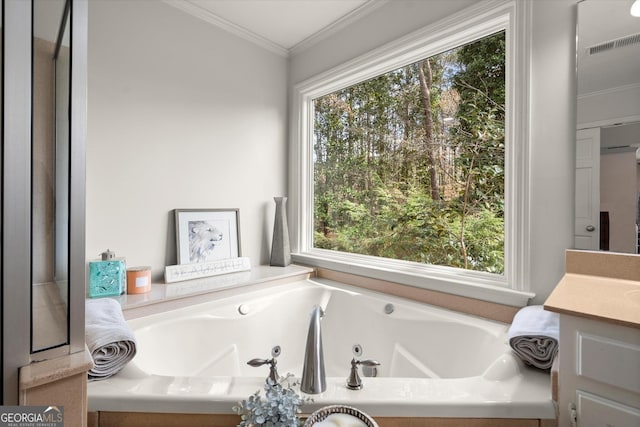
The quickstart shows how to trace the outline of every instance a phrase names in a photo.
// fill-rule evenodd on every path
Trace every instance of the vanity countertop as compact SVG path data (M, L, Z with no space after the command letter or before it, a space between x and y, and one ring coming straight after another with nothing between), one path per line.
M640 259L637 255L609 254L578 251L567 251L567 262L566 273L544 304L545 309L563 314L567 314L594 319L635 328L640 328ZM593 267L599 265L603 267Z
M544 304L546 310L583 317L591 318L632 327L640 328L640 282L602 277L567 273L562 279Z

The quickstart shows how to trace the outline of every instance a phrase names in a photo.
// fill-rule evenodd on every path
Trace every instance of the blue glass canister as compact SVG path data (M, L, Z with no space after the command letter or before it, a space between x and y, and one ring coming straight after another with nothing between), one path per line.
M126 292L126 264L124 258L116 258L114 252L107 250L101 254L101 260L89 261L89 297L117 296Z

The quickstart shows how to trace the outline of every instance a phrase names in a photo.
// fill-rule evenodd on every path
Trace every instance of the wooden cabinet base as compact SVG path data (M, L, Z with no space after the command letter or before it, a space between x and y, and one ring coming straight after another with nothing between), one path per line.
M89 422L88 427L178 427L182 426L189 427L236 427L240 421L238 415L226 414L173 414L151 413L102 412L89 413ZM512 427L552 427L557 426L556 420L505 419L423 418L397 417L375 417L379 427Z

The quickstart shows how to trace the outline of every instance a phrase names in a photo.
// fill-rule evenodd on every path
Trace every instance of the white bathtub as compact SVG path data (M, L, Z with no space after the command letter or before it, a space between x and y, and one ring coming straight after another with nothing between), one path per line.
M328 389L302 408L306 413L329 404L348 404L376 416L511 418L555 418L549 374L527 367L512 354L506 339L507 325L321 279L309 279L247 294L213 301L128 321L138 339L138 355L119 374L107 380L88 383L88 411L160 412L181 413L232 413L232 405L262 388L269 371L267 366L254 368L245 363L252 358L271 358L271 348L278 344L283 349L277 364L280 375L292 372L297 378L301 376L310 313L314 304L320 304L326 313L321 322ZM362 359L375 359L381 363L376 377L363 377L363 390L354 391L345 388L354 344L360 344L363 349ZM393 304L393 313L387 313L388 305Z

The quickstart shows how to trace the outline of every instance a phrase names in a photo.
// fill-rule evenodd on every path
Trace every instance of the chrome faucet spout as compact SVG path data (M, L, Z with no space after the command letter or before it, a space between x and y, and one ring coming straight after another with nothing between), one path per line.
M318 394L326 391L326 382L322 342L321 331L321 318L324 314L320 305L315 305L312 310L307 338L300 390L307 394Z

